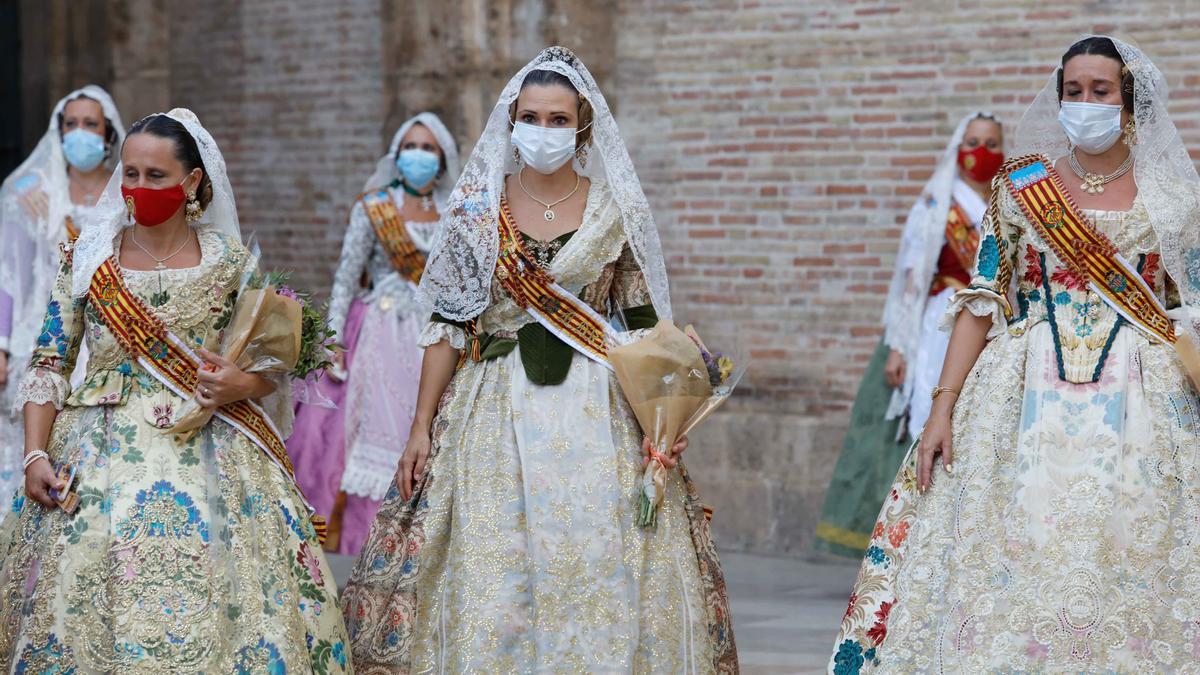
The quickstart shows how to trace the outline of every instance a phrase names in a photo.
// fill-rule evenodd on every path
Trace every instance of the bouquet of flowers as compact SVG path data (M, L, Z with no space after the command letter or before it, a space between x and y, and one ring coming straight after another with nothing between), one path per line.
M681 331L671 321L660 321L649 333L637 341L610 349L608 356L622 390L652 447L644 470L638 510L638 524L643 527L654 527L664 496L664 487L667 470L662 459L672 446L727 400L746 371L747 359L709 350L690 325Z
M219 353L243 371L262 374L287 374L294 378L303 380L331 365L333 332L328 326L324 312L315 307L310 297L287 286L288 274L280 272L259 273L255 261L246 266L249 272L244 275L229 322L221 332ZM214 411L203 407L194 399L187 399L170 431L184 441L209 422Z

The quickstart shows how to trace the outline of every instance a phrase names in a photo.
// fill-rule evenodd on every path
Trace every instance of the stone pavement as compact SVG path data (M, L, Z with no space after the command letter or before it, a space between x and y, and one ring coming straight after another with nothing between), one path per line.
M823 672L858 566L857 562L767 557L727 552L721 555L729 590L742 670L746 675L774 675ZM331 555L329 560L340 586L348 576L354 560L346 556Z

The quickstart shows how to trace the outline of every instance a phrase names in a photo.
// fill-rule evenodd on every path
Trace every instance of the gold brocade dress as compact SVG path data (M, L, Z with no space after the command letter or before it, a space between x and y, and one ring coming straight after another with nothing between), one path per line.
M253 442L224 422L215 418L188 442L180 443L166 432L182 402L125 353L88 300L72 298L69 256L58 276L21 399L60 407L48 449L53 459L76 463L80 507L74 515L44 507L18 493L13 512L0 526L0 664L16 673L349 673L345 629L336 605L336 588L304 506L289 480ZM192 345L217 336L229 320L249 254L240 244L208 229L198 231L203 261L195 268L158 272L122 271L126 286L179 337ZM69 393L66 380L84 338L90 353L84 384ZM290 410L286 393L262 401L268 413L284 426Z
M965 383L953 417L954 474L950 475L936 462L931 490L918 497L911 468L905 468L885 501L837 639L829 672L1007 672L1198 673L1200 664L1200 401L1172 347L1151 341L1124 320L1059 259L1028 222L1006 187L999 183L984 225L977 271L970 288L954 297L948 319L963 310L994 319L989 341ZM1157 238L1140 197L1129 211L1082 211L1136 268L1169 309L1179 304L1173 281L1164 272ZM1001 312L1011 279L1018 302L1011 322Z
M635 523L642 470L641 432L608 369L572 351L561 383L536 385L530 379L550 370L527 362L553 352L530 347L540 340L517 335L534 321L493 283L492 303L480 317L479 330L492 338L480 362L469 361L456 373L442 400L434 426L432 454L412 501L403 501L395 485L385 499L342 600L359 673L635 672L639 673L732 672L737 668L722 575L694 487L683 472L671 472L656 529L641 529ZM604 183L592 181L582 227L571 236L529 247L562 285L601 312L650 304L645 282L626 244L620 216ZM460 349L466 346L462 329L434 321L426 330L421 343L428 346L444 339Z

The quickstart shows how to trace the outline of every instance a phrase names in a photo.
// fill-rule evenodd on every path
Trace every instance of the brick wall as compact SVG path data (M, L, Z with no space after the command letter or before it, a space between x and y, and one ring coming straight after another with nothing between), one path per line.
M544 44L559 41L575 49L599 78L614 108L658 220L669 260L677 316L697 324L716 345L738 339L753 350L754 368L739 396L697 435L689 464L717 511L715 529L723 546L781 553L803 552L809 541L862 369L881 332L878 321L902 220L960 114L988 107L1012 125L1070 41L1090 30L1132 35L1166 72L1173 89L1171 112L1191 147L1200 149L1200 9L1185 1L939 0L925 1L699 0L465 0L435 4L410 0L219 0L188 4L149 0L91 0L78 18L55 2L22 2L22 26L47 24L78 33L84 17L106 16L107 45L93 36L65 45L54 30L40 31L23 53L45 60L24 91L31 97L58 98L57 88L89 78L112 84L129 122L166 104L192 106L226 152L246 233L257 231L269 265L295 269L298 282L325 289L335 267L347 209L396 125L421 108L442 113L467 149L506 79Z

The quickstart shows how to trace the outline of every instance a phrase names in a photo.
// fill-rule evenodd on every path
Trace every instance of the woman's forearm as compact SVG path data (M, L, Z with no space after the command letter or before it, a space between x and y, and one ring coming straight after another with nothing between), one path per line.
M23 410L25 437L25 453L35 450L46 450L53 425L58 413L53 403L36 404L32 403L25 403Z
M461 353L444 340L425 348L422 364L416 410L413 423L413 429L428 432L436 415L439 402L454 374Z
M957 318L948 346L938 385L959 393L987 342L987 335L992 325L992 319L988 317L979 317L964 309ZM937 397L933 403L932 413L950 413L957 398L957 394ZM928 395L928 392L916 392L917 395Z

